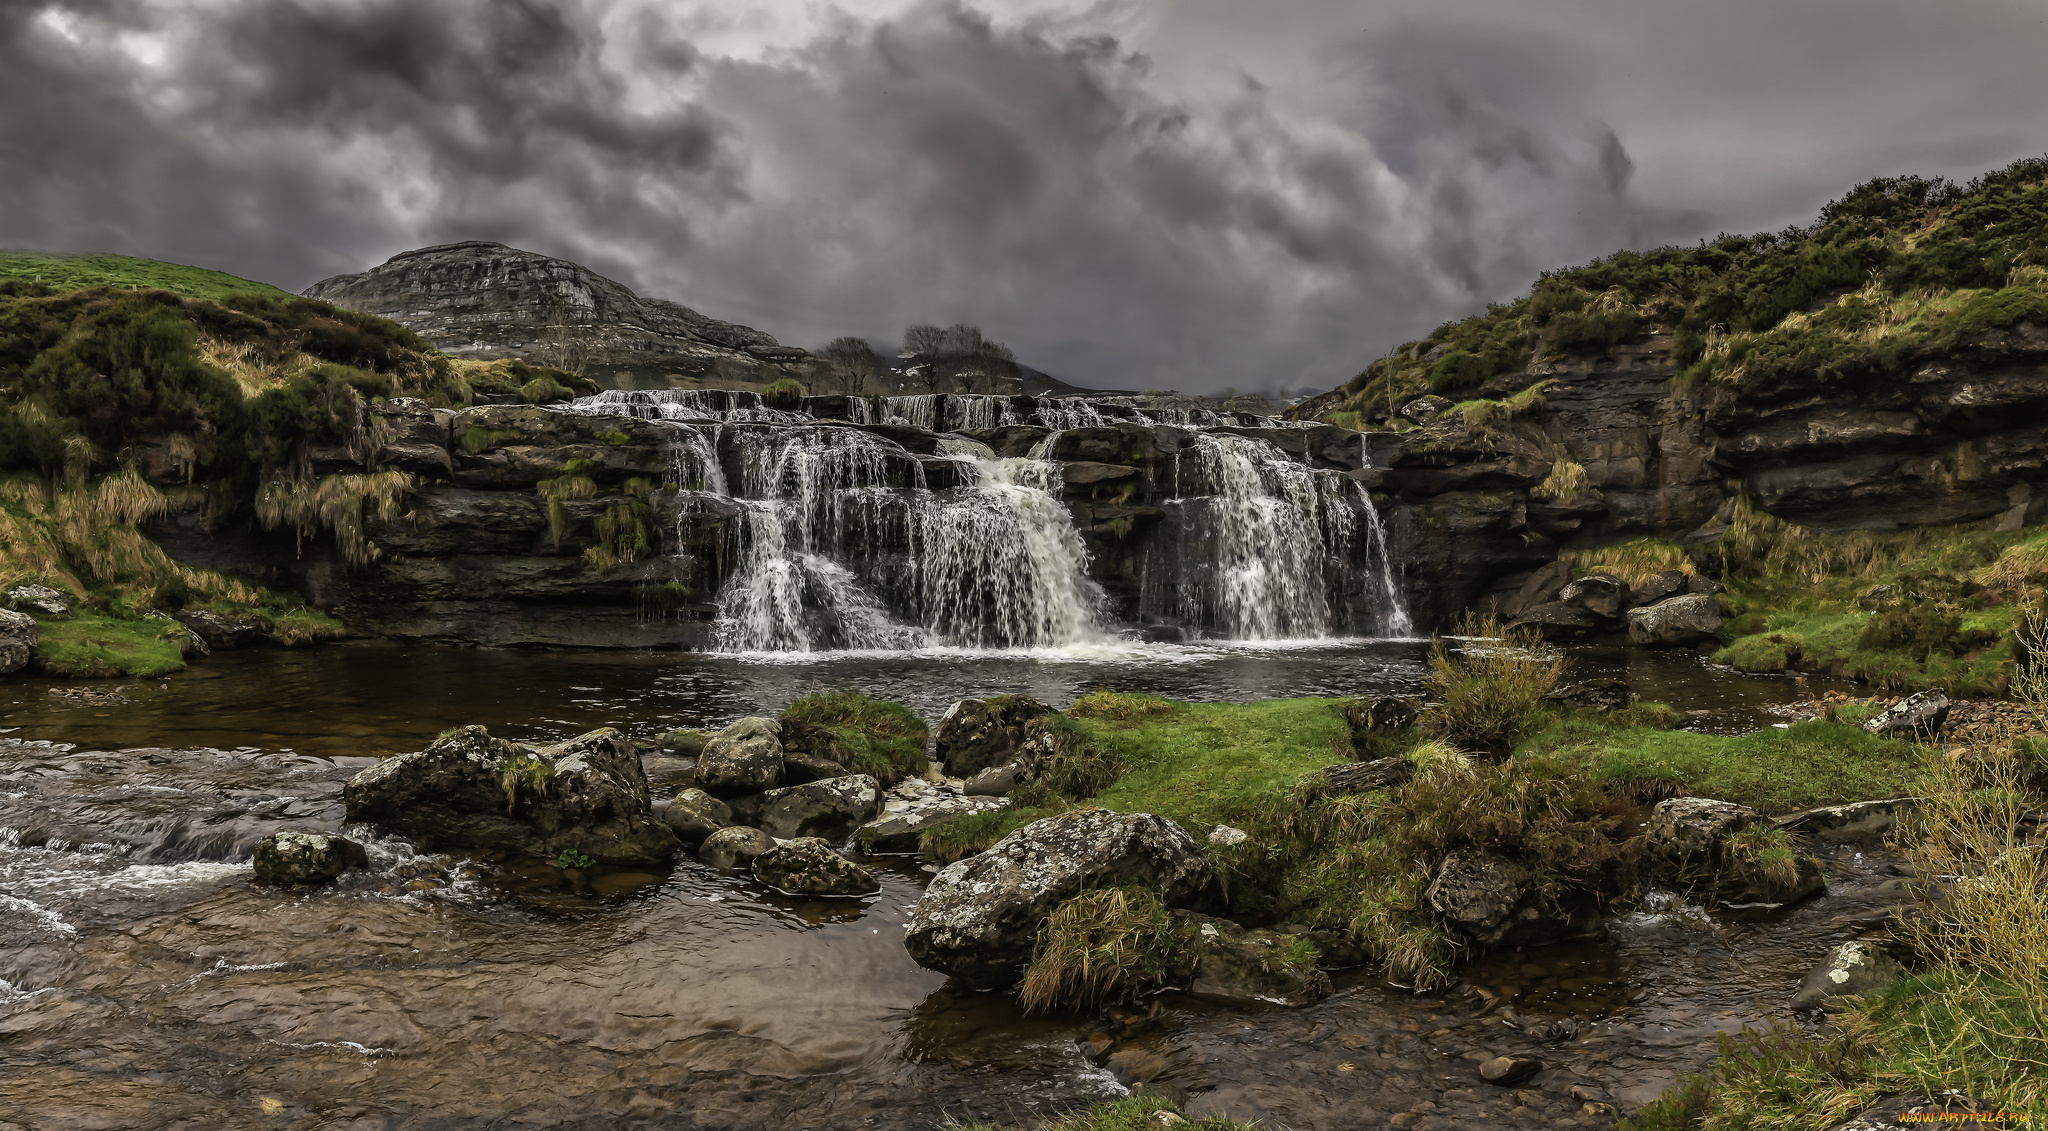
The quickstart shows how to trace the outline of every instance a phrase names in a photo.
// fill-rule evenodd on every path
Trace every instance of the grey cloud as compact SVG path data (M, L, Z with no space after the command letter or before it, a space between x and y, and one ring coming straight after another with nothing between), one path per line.
M1570 35L1494 20L1481 0L1357 30L1347 5L1308 0L1280 4L1239 67L1202 62L1190 45L1219 50L1245 27L1243 9L1125 5L1039 19L932 1L887 18L832 14L803 37L742 58L705 49L674 5L572 0L361 0L327 3L58 0L88 34L75 45L48 29L44 5L0 1L0 244L119 251L196 262L296 287L421 244L486 237L581 261L639 288L810 345L847 332L887 341L907 322L975 321L1029 362L1080 382L1133 387L1330 386L1401 339L1521 290L1537 271L1627 246L1694 237L1735 219L1820 203L1796 176L1692 212L1639 199L1644 182L1671 183L1672 138L1615 77L1611 59ZM114 51L111 28L166 35L167 58L136 66ZM1661 26L1642 31L1645 47L1677 39Z

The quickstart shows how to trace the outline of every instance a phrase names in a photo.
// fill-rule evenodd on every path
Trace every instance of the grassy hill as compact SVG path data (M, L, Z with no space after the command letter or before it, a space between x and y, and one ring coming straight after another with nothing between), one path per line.
M71 253L0 249L0 280L13 279L39 283L61 292L93 287L161 289L192 297L217 301L231 294L258 294L273 297L289 297L289 293L271 285L204 268L113 254Z
M2048 157L2023 160L1961 186L1940 178L1899 177L1871 180L1826 206L1812 226L1748 235L1725 235L1694 247L1619 252L1582 266L1544 273L1524 297L1438 328L1375 362L1340 389L1315 400L1309 412L1351 426L1388 417L1392 408L1424 392L1452 396L1546 359L1601 350L1657 332L1674 333L1682 383L1758 381L1807 375L1829 380L1884 380L1913 355L1952 348L1969 333L2048 320Z

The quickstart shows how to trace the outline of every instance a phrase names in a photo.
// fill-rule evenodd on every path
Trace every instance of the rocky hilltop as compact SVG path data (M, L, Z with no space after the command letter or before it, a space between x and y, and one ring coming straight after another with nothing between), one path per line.
M642 298L627 287L575 263L486 241L469 241L406 251L367 271L328 278L304 290L303 295L398 322L453 356L482 359L512 358L580 371L607 383L628 387L684 383L762 384L785 376L806 377L817 363L807 351L782 345L763 331L714 319L671 301Z

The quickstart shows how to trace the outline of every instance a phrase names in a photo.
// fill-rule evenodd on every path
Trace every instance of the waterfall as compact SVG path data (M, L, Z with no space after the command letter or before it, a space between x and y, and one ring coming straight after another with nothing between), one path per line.
M1412 633L1382 521L1357 479L1311 457L1316 449L1247 414L1102 400L965 395L806 398L801 409L771 409L754 393L713 390L612 391L554 407L560 411L655 421L669 432L676 577L713 603L719 647L738 652L1064 647L1109 638L1119 617L1230 640L1289 640ZM1110 490L1063 484L1062 431L1116 427L1172 453L1146 476ZM1004 458L970 435L1023 424L1045 429L1023 457ZM1076 440L1085 452L1126 442L1096 434ZM922 428L923 438L888 430L888 425ZM1091 571L1099 569L1118 595L1113 600ZM1150 438L1130 425L1163 428Z
M1295 461L1270 442L1226 433L1195 433L1193 447L1176 456L1176 462L1192 459L1194 477L1213 493L1165 499L1162 507L1172 518L1171 555L1148 573L1140 607L1145 614L1185 625L1201 625L1238 640L1304 639L1359 632L1404 635L1413 629L1393 582L1383 529L1369 499L1349 477ZM1175 466L1175 483L1185 483L1183 467Z

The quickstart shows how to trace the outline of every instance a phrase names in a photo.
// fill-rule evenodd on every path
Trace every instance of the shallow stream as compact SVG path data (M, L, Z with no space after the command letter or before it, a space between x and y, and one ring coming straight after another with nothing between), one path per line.
M1830 894L1785 912L1709 914L1675 903L1618 918L1605 941L1496 954L1463 972L1468 991L1420 998L1359 971L1339 976L1337 995L1308 1009L1235 1011L1168 993L1154 1017L1123 1024L1083 1016L1023 1017L1009 997L956 992L907 958L900 930L928 875L912 862L882 860L883 893L868 902L791 899L684 859L663 873L603 872L578 885L541 863L421 856L401 840L372 837L372 869L319 894L290 894L251 885L247 854L267 830L340 828L339 786L377 755L420 748L441 728L475 721L513 738L557 738L609 723L639 736L774 710L804 691L845 686L907 701L929 719L959 696L1024 691L1060 706L1098 686L1209 700L1413 691L1422 675L1422 645L1383 642L1247 648L1209 646L1031 655L940 654L809 657L798 663L732 656L633 656L407 648L384 644L223 654L175 679L124 686L125 703L62 700L36 678L0 684L0 1128L348 1128L429 1127L931 1128L947 1115L1003 1118L1064 1110L1144 1085L1270 1128L1422 1127L1606 1125L1569 1094L1576 1083L1634 1107L1713 1055L1712 1035L1778 1012L1802 972L1868 908L1895 901L1887 861L1844 850L1831 864ZM1690 725L1726 732L1770 724L1772 707L1823 689L1717 671L1694 658L1619 650L1579 654L1575 675L1617 675L1691 713ZM1475 1057L1533 1050L1552 1067L1515 1091L1479 1083ZM1119 1036L1098 1066L1083 1038L1107 1027ZM1569 1017L1577 1031L1546 1043L1536 1032Z

